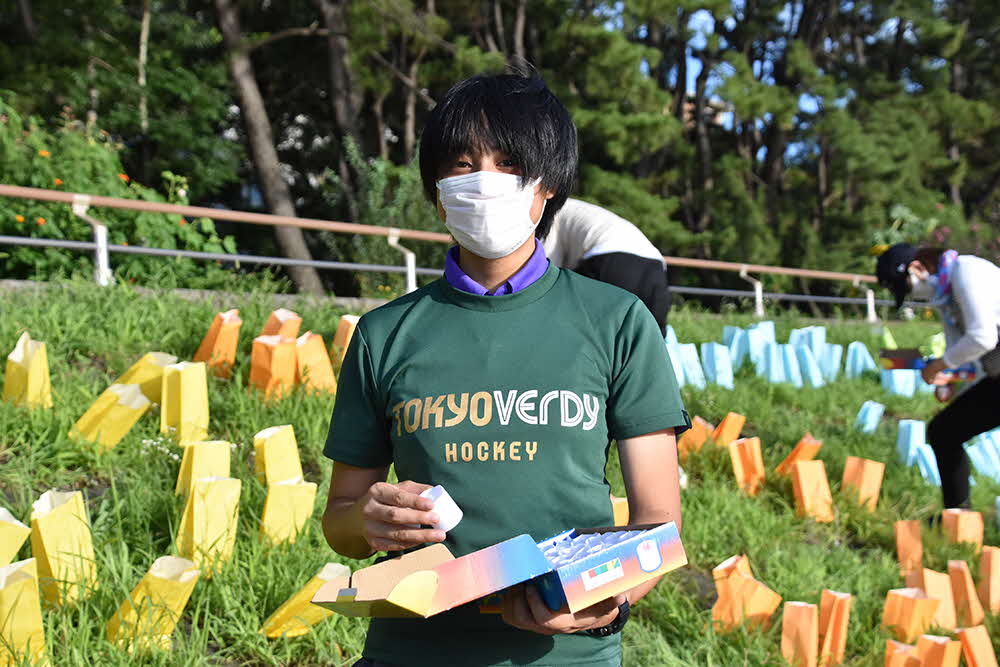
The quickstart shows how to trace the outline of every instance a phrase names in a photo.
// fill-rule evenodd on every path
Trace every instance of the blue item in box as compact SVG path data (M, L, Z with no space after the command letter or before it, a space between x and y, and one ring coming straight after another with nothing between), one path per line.
M701 365L696 345L692 343L678 345L680 351L684 372L685 382L700 389L704 389L706 385L706 380Z
M749 340L747 332L741 329L737 329L733 335L731 340L728 344L733 370L739 370L751 355L749 344Z
M758 375L763 375L771 383L782 383L786 381L785 367L781 350L777 343L769 342L764 347L762 353L761 362L757 367Z
M889 393L897 395L911 397L915 394L919 375L919 371L908 369L881 370L881 384Z
M538 543L538 547L550 562L554 570L533 580L547 606L554 612L567 607L570 612L575 612L630 589L652 578L662 575L688 562L675 525L671 522L653 526L628 526L582 530L570 530Z

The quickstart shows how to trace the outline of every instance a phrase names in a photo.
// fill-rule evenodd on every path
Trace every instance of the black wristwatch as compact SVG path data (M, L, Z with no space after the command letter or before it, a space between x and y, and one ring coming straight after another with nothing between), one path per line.
M589 635L597 637L606 637L620 632L628 621L630 613L630 605L627 599L618 608L619 612L617 617L608 625L597 628L594 628L584 631Z

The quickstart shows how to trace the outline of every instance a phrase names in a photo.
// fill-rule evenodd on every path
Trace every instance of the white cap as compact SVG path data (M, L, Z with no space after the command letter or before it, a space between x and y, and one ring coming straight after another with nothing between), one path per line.
M463 517L462 511L443 487L439 485L437 485L421 493L420 497L430 498L434 503L433 511L438 515L439 521L432 527L447 532L454 528L459 524Z

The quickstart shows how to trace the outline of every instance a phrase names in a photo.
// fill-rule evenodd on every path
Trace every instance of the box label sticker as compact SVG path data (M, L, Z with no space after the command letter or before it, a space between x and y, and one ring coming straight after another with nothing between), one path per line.
M588 591L620 578L624 577L624 571L620 559L616 558L612 560L582 573L582 577L584 589Z

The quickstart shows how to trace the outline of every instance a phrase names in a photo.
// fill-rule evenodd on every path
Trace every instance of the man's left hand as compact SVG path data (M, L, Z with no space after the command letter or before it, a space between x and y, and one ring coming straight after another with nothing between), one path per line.
M926 384L939 385L944 385L949 383L949 376L942 372L948 368L943 359L933 359L920 371L923 379Z
M619 606L627 599L625 593L609 598L575 613L564 611L553 612L547 607L534 585L526 585L522 584L505 591L503 597L503 620L511 626L545 635L568 634L606 626L617 618Z

